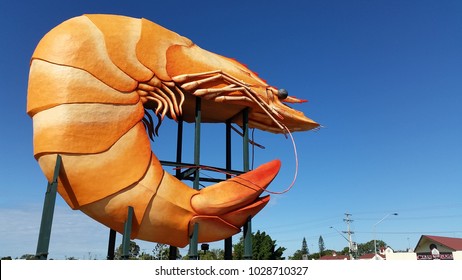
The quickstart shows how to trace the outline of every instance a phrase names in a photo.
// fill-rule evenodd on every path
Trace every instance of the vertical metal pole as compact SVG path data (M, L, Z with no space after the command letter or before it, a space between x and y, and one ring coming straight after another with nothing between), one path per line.
M196 97L195 123L195 130L194 153L194 164L199 167L200 161L200 139L201 117L201 99L198 97ZM198 224L195 224L193 228L193 232L190 238L189 251L188 256L189 254L189 259L196 260L198 259ZM198 167L195 172L194 179L193 188L197 190L199 189L200 178L199 169Z
M127 219L124 225L124 232L122 244L122 259L129 259L130 239L132 227L133 211L134 210L132 206L128 206L128 212Z
M181 163L182 159L182 152L183 126L183 119L180 117L179 121L178 119L177 138L177 144L176 159L176 163ZM178 179L181 175L181 171L180 169L176 169L176 176Z
M249 171L249 140L248 117L248 108L243 109L243 167L243 171L245 172ZM249 216L247 221L244 227L244 259L252 259L252 238L251 233L252 235L251 222L251 216Z
M53 177L52 182L48 182L47 189L45 195L44 203L38 241L36 253L36 259L46 260L48 255L52 224L56 199L59 172L61 167L62 161L61 156L57 155Z
M249 260L251 260L253 256L252 247L252 229L251 224L252 226L251 219L253 217L249 216L245 225L244 226L243 230L244 238L244 259Z
M231 149L231 121L227 119L226 124L226 168L227 170L231 170L232 166L231 154L232 156ZM224 259L227 260L232 260L232 237L231 237L224 239ZM229 179L231 176L228 174L226 174L226 179Z
M177 144L176 159L176 163L178 164L182 162L182 155L183 125L183 120L181 117L178 119L177 134ZM177 247L173 246L169 246L169 260L176 260L177 256ZM176 178L180 179L181 175L181 169L177 168L179 169L176 169L176 175L175 173Z
M114 260L115 254L115 249L116 235L116 231L112 229L110 229L108 247L107 260Z
M249 138L248 119L248 108L243 109L243 171L246 172L250 170L249 163Z

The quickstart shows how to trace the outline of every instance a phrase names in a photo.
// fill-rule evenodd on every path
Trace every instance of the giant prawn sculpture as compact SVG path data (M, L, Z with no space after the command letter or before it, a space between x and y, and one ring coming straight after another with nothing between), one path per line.
M258 197L279 172L280 160L271 161L249 172L201 190L194 190L163 170L159 161L151 150L149 136L157 133L148 110L153 110L160 120L167 116L175 120L181 116L187 123L194 120L194 98L202 97L202 122L223 122L230 119L237 124L242 124L241 112L245 107L249 108L249 126L274 133L309 130L318 127L317 123L281 102L298 103L304 101L287 95L286 91L270 86L245 66L234 60L203 50L188 39L145 19L137 19L123 16L94 14L76 17L63 22L44 36L32 55L28 88L27 111L33 120L34 138L34 155L47 178L51 181L57 153L62 156L62 164L58 181L58 191L71 208L78 209L99 222L122 233L129 205L134 208L132 238L163 243L183 247L188 244L194 223L199 223L198 242L209 242L226 238L238 232L249 216L255 215L269 202L269 196Z

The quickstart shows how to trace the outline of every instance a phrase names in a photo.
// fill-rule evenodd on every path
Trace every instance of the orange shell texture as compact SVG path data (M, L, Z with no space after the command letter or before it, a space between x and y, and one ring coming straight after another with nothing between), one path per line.
M166 69L166 49L172 44L192 44L189 40L150 21L121 16L101 15L85 15L67 20L50 31L39 43L32 57L28 88L27 111L33 120L34 138L34 154L47 178L51 182L57 153L62 156L62 166L58 182L58 192L73 209L79 209L109 227L122 233L127 214L127 206L135 208L132 236L148 240L156 240L149 228L141 229L140 225L148 208L162 199L162 195L153 201L164 173L156 157L152 154L150 143L143 125L144 109L136 90L139 82L149 80L155 75L163 79L169 79ZM187 240L188 224L194 211L189 209L188 215L183 215L176 228L177 234L170 234L171 238L166 240L172 244L185 246ZM185 201L193 195L192 190L184 186Z
M257 199L262 190L254 190L237 181L219 185L226 192L206 191L203 195L214 196L218 201L227 200L227 194L236 193L236 186L242 186L242 194L237 196L238 205L217 206L202 198L196 190L191 189L163 170L157 158L151 151L150 143L142 121L144 114L144 107L136 90L140 82L145 82L155 77L166 82L172 81L170 76L200 71L203 66L199 63L186 63L183 68L168 62L184 58L188 52L200 57L205 51L194 45L190 40L147 20L107 15L85 15L67 20L47 33L39 43L32 57L28 87L27 112L33 118L34 140L34 155L48 180L52 180L57 153L62 156L62 164L58 181L58 192L73 209L79 209L94 219L119 232L123 232L124 224L127 218L127 206L133 206L134 212L131 237L183 247L188 244L191 226L195 222L200 222L199 243L222 239L238 232L249 213L256 213L269 201L269 197ZM208 63L218 63L223 67L231 67L235 73L252 82L265 83L244 70L245 67L227 59L219 62L219 55L210 55ZM262 169L264 176L257 172L253 176L267 186L278 172L280 163L276 160ZM249 198L240 200L244 196Z

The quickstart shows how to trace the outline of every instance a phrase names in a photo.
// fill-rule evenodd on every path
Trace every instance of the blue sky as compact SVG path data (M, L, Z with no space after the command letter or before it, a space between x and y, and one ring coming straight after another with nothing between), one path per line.
M33 157L32 148L32 122L25 112L29 61L35 47L44 34L64 20L86 13L108 13L147 18L190 39L203 48L241 61L273 85L288 89L290 94L310 101L295 107L324 126L317 132L294 133L299 161L299 173L295 186L285 195L273 195L270 204L255 217L252 229L264 231L286 249L286 257L301 247L302 238L306 238L311 253L318 251L318 239L321 234L327 248L341 250L348 244L330 225L341 231L345 230L344 213L352 213L354 241L362 243L373 239L373 225L391 212L399 212L398 216L389 217L376 226L377 237L398 250L414 247L422 234L462 237L462 54L462 1L271 1L151 1L27 1L0 1L1 43L0 70L2 105L0 121L2 133L0 140L0 256L20 257L24 253L35 253L46 181ZM49 256L58 259L68 256L105 258L109 230L77 211L72 211L58 196ZM278 157L284 163L281 172L270 187L271 191L282 191L290 184L295 170L292 143L282 136L255 130L255 140L267 148L255 150L255 166ZM213 165L224 165L224 125L204 125L201 163ZM165 121L152 148L160 159L175 160L175 123ZM144 251L150 252L155 244L136 241ZM235 168L239 168L240 155L235 155ZM184 146L186 151L192 149L192 141ZM186 134L191 136L192 126L186 127ZM187 151L185 161L193 161ZM223 243L217 242L212 247L221 247Z

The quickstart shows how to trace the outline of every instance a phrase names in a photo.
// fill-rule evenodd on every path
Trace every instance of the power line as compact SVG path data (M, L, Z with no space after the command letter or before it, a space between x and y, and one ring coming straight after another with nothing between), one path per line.
M344 231L342 232L348 234L349 250L350 255L350 259L353 259L353 253L357 251L356 248L356 246L354 246L354 242L352 240L352 234L354 234L353 230L352 232L350 226L353 221L350 217L351 217L352 214L348 213L345 213L345 217L346 216L343 220L346 222L347 226L347 231Z
M462 233L462 230L458 231L457 230L455 231L403 231L401 232L397 231L389 232L391 231L381 232L377 232L375 233L386 234L426 234L424 235L433 234L452 233ZM357 233L368 234L374 233L372 232L365 231L361 231Z
M400 212L398 213L410 212L419 211L419 212L424 210L429 211L433 211L437 209L442 209L446 210L449 208L458 208L462 207L462 203L457 202L459 203L442 204L438 205L433 205L427 206L429 205L419 207L407 208L387 210L364 211L360 212L355 212L356 215L370 214L374 214L388 212Z
M346 213L345 214L346 218L343 219L344 223L345 221L347 225L347 231L342 231L343 233L348 234L348 238L350 246L350 249L352 246L352 235L355 232L351 231L350 224L354 221L351 219L350 218L352 214Z
M424 216L406 217L401 217L397 219L401 220L424 220L448 218L455 218L462 217L462 215L458 214L460 215L448 215L430 216ZM359 218L355 220L363 221L374 220L376 219L374 218Z

